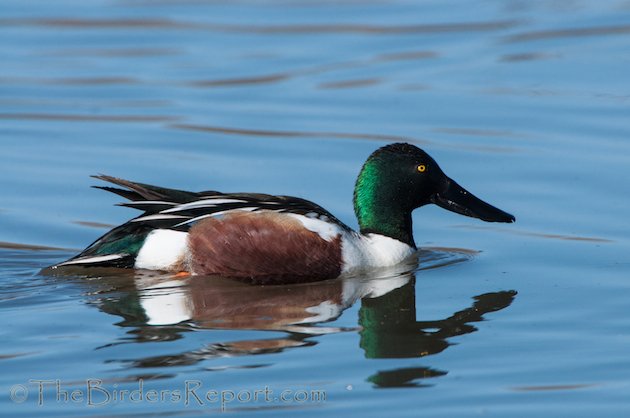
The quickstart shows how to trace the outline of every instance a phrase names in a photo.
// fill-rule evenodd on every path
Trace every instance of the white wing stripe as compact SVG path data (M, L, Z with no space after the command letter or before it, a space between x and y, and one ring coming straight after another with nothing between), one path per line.
M215 199L206 199L183 204L166 210L162 211L162 213L167 213L176 212L184 210L200 208L207 207L214 207L222 204L235 203L246 203L246 201L235 199L222 199L219 198Z
M172 227L175 228L204 219L209 217L213 217L220 216L232 212L245 211L249 212L258 209L257 207L242 207L244 208L231 209L203 215L184 221Z
M124 257L120 254L109 254L109 255L85 257L67 261L56 265L55 267L69 265L79 264L96 263L119 259Z
M133 219L129 222L139 222L155 220L177 219L185 219L190 217L179 215L172 215L159 213L159 214L148 215L134 219Z

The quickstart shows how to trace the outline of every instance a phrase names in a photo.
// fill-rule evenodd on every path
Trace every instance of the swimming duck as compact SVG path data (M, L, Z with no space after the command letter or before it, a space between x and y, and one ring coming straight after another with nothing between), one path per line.
M141 215L109 231L76 256L52 268L71 265L148 269L204 275L217 275L260 283L287 283L330 279L352 272L395 265L410 257L416 250L412 229L412 210L431 203L451 211L490 222L515 222L513 216L477 198L444 174L436 162L424 150L406 143L395 143L380 148L371 154L362 167L354 189L354 207L360 229L357 233L319 205L301 198L250 193L193 192L164 188L103 175L93 177L121 187L94 186L131 200L120 205L144 211Z

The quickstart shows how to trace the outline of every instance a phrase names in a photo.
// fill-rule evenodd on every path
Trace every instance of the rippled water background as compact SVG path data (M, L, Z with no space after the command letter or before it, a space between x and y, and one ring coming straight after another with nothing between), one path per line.
M630 410L630 227L628 222L630 158L630 1L347 1L3 0L0 6L0 270L0 411L8 416L191 416L220 412L220 403L177 400L107 402L96 393L91 407L86 400L86 379L100 379L106 391L137 389L175 391L197 381L206 390L293 392L298 399L228 403L225 410L243 416L476 416L626 416ZM189 190L255 191L302 196L320 203L349 225L356 225L351 205L353 181L364 159L378 146L403 139L423 147L464 187L517 217L514 225L487 224L427 206L413 215L421 268L409 272L300 286L254 288L227 282L208 283L109 271L70 277L42 275L39 269L71 256L109 228L135 215L132 210L115 207L117 197L89 188L96 172ZM46 385L41 403L33 379L59 381L62 390L78 391L83 400L57 399L54 385ZM325 392L325 401L302 398L312 391Z

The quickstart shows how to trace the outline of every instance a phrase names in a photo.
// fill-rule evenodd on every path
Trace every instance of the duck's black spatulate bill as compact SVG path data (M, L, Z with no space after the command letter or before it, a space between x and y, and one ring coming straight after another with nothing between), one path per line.
M431 198L432 203L450 211L463 215L480 219L487 222L499 222L510 223L515 222L515 217L481 200L466 190L450 178L447 178L442 191L434 194Z

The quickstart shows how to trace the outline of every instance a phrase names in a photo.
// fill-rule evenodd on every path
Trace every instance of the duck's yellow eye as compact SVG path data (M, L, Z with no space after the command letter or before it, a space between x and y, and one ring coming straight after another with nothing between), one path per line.
M426 171L426 165L422 164L419 165L418 164L416 168L418 172L422 173Z

